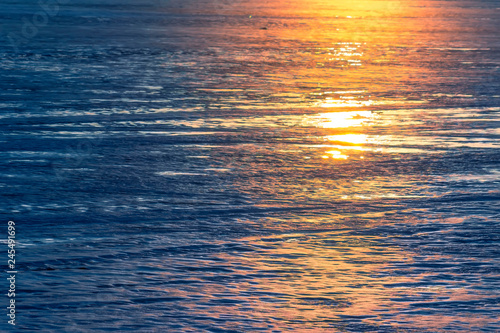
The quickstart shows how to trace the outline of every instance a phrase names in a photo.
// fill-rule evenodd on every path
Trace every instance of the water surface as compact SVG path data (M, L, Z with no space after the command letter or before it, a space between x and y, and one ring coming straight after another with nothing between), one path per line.
M276 1L151 1L147 2L71 0L36 34L14 49L6 36L22 35L23 20L40 10L37 3L13 0L0 6L4 39L0 51L0 142L1 212L4 220L16 220L18 233L18 326L25 330L49 332L127 331L148 332L499 332L499 281L500 151L499 4L495 1Z

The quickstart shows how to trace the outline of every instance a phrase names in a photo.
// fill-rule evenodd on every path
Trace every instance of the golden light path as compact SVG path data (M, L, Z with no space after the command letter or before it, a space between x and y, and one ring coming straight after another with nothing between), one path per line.
M430 183L437 178L420 165L421 170L408 170L414 161L454 148L492 148L500 145L464 135L447 136L439 124L444 119L455 123L473 121L475 111L423 108L438 92L425 95L414 82L438 85L431 80L452 80L440 77L438 59L423 54L430 45L447 45L449 35L435 33L449 24L447 16L458 15L463 8L449 12L436 1L355 0L349 1L262 1L241 3L236 12L258 22L257 29L224 30L245 40L255 53L240 50L220 55L220 63L231 63L234 56L253 72L248 89L200 88L222 94L211 106L228 114L225 118L220 115L169 123L190 128L217 129L228 138L237 137L239 143L224 148L228 169L244 170L235 183L243 194L256 201L254 205L268 212L261 221L248 221L273 232L273 236L242 237L240 241L259 250L236 257L223 253L217 258L238 267L251 267L253 280L247 283L233 282L224 287L209 285L199 295L235 295L243 304L234 306L234 313L254 319L271 318L275 329L291 329L303 332L343 332L330 328L329 323L351 320L356 323L386 324L397 331L400 326L438 331L450 323L468 323L478 328L489 319L485 316L462 318L451 313L447 316L409 313L415 300L431 303L444 299L448 301L479 300L484 296L450 285L424 283L433 273L429 271L421 273L412 265L419 255L394 244L389 231L382 235L370 233L370 229L391 230L396 224L423 225L431 222L414 216L425 209L409 209L400 201L436 197L436 192ZM462 221L442 215L436 223L452 226ZM200 310L212 316L225 316L223 307ZM223 77L230 82L242 82L240 72ZM252 142L247 133L258 136L257 142ZM391 274L398 269L408 274ZM238 274L249 274L243 268Z

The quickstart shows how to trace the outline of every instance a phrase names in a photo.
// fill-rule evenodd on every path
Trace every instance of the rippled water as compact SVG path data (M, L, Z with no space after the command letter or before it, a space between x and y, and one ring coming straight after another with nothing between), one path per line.
M500 6L498 1L201 1L68 1L38 32L13 49L11 36L22 36L23 23L40 9L35 1L12 0L0 6L3 39L0 62L0 183L3 221L16 220L18 236L18 328L44 332L128 331L147 332L499 332L500 117L499 34ZM0 327L10 329L3 318Z

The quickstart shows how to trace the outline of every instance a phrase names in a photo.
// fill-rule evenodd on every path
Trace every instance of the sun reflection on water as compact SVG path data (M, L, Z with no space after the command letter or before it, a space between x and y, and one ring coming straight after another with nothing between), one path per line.
M344 128L355 127L360 126L374 119L375 115L372 111L350 111L348 112L342 112L322 113L312 117L306 118L304 123L323 128Z
M374 104L374 102L370 100L366 101L361 101L353 100L349 98L339 99L335 99L331 97L326 97L325 100L317 102L314 106L316 106L324 108L334 108L351 107L355 107L370 106Z
M378 323L397 331L398 325L424 328L445 326L438 318L411 312L415 302L433 302L443 297L452 301L473 298L465 289L442 288L439 276L433 281L425 280L433 274L432 268L423 272L412 262L419 256L396 245L392 238L409 238L410 228L393 225L409 223L419 206L405 212L408 202L439 198L433 185L432 169L424 159L455 147L493 148L499 145L483 138L487 133L480 131L473 139L465 122L476 122L474 111L442 109L417 110L414 105L432 103L433 99L466 96L431 94L425 90L439 67L428 48L441 36L433 32L442 30L443 22L430 34L422 35L422 21L408 18L429 15L427 7L415 5L421 1L320 1L315 4L323 9L315 13L298 1L274 8L263 6L261 26L267 25L265 30L240 29L245 42L252 36L251 49L237 49L217 55L219 63L230 64L231 72L218 77L232 89L213 84L199 89L205 93L218 93L217 99L207 103L207 110L222 110L228 114L223 117L218 113L184 121L183 126L224 129L218 160L227 160L226 167L235 172L235 188L267 217L258 221L259 227L273 235L243 238L238 240L252 248L247 254L222 254L216 259L229 264L223 269L216 267L224 274L234 271L234 279L211 290L203 280L204 297L213 298L221 308L205 306L201 311L212 317L217 311L222 318L228 312L217 302L217 297L234 296L231 313L254 319L267 319L275 329L294 329L334 332L328 325L333 322ZM271 22L272 15L286 15L287 21L282 24ZM395 12L404 14L402 21L391 17ZM301 18L294 24L288 19L294 15ZM371 231L371 227L380 227L380 234ZM453 312L448 319L461 320ZM362 331L375 331L379 329L363 327ZM414 219L411 223L422 224L426 221ZM271 216L273 212L284 212L278 217ZM316 17L312 20L303 19L310 14ZM412 34L418 34L422 39L414 40ZM426 309L426 305L419 305L418 310Z
M343 154L341 151L335 150L331 150L333 151L328 151L325 153L329 155L325 155L322 157L337 159L348 159L348 156Z

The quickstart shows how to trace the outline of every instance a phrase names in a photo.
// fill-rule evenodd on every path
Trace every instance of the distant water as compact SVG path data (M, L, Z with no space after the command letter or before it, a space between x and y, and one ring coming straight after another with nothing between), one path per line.
M18 235L17 328L35 332L288 332L499 332L500 122L500 3L496 1L321 1L112 1L70 0L44 17L37 1L8 0L0 4L2 43L0 47L0 180L2 221L16 220ZM11 330L2 311L0 330ZM40 27L36 31L26 23L35 20ZM5 309L8 299L2 296L1 307ZM2 294L9 288L3 278Z

